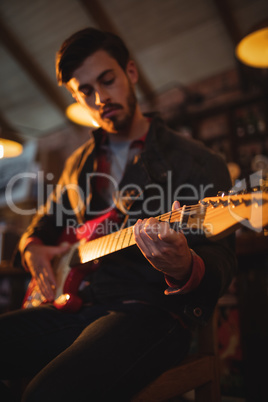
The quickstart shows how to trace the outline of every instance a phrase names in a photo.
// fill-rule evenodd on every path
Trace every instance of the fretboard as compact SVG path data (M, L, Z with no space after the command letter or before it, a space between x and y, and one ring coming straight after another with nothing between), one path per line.
M87 242L78 246L74 251L74 253L71 259L70 266L74 266L79 264L83 264L100 258L104 256L120 250L135 244L135 241L133 231L133 226L131 226L118 231ZM160 221L166 221L171 223L180 221L182 214L183 207L178 210L169 212L159 216L155 218Z

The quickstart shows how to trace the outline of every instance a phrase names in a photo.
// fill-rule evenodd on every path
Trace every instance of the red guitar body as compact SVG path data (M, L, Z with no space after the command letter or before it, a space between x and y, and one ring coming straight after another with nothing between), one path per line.
M97 270L99 265L97 260L70 268L68 265L73 249L84 243L95 239L104 235L104 229L108 227L107 222L114 222L118 221L117 215L115 210L111 210L111 211L92 220L88 221L77 229L72 228L64 231L58 242L60 244L67 242L67 243L72 244L71 249L66 255L60 257L52 263L55 273L57 285L56 290L56 296L53 303L56 308L67 311L76 311L80 309L82 305L82 300L78 297L78 292L82 282L87 275ZM48 302L41 293L35 279L31 279L29 284L22 304L22 308L36 307L42 304L46 304ZM97 234L98 230L101 234Z

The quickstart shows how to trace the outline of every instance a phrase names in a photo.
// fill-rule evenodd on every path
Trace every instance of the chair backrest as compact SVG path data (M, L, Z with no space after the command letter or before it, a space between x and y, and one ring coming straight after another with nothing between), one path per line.
M219 370L217 332L217 308L207 325L197 330L197 334L198 352L190 355L177 366L172 368L165 372L136 395L131 402L163 402L175 397L180 396L191 390L195 390L195 402L218 402L221 400L220 393Z

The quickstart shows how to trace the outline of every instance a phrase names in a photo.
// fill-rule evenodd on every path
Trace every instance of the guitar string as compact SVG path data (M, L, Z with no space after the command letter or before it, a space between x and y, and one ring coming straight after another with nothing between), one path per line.
M172 211L172 215L170 212L157 216L155 219L159 218L163 220L163 221L166 220L168 221L171 214L171 219L179 218L180 219L183 212L191 210L200 209L200 205L195 205L197 206L189 206L186 208L181 208L177 210ZM132 230L133 227L132 226L118 231L117 232L113 232L107 235L108 236L112 235L119 234L119 236L126 230ZM90 241L93 242L99 240L100 238ZM104 237L106 236L102 236L102 238ZM84 246L86 245L83 245L80 247Z
M99 249L107 249L107 245L105 248L105 239L109 241L107 242L112 250L111 241L117 240L116 244L113 249L116 250L120 240L121 245L119 249L127 247L131 241L131 238L133 235L133 227L128 227L120 231L114 232L102 237L89 242L85 245L81 246L87 253L86 249L90 247L92 251L92 249L96 240L96 245L97 247L100 240L104 243ZM221 215L223 208L217 209L211 205L203 205L197 204L186 207L180 208L171 212L166 213L155 218L165 221L169 221L170 217L177 220L181 219L181 215L186 211L188 212L191 211L200 210L202 207L206 209L206 217L213 215L215 217ZM130 237L127 241L127 245L125 245L125 240L129 235ZM95 249L92 253L99 251L96 247ZM98 255L106 255L103 252ZM121 240L120 238L123 234L123 238Z
M116 244L114 248L116 250L119 241L122 234L124 235L122 240L120 249L126 247L124 244L126 236L130 234L130 239L128 239L128 246L131 240L133 233L133 227L129 227L120 231L112 233L97 239L90 241L86 244L79 247L81 255L88 254L90 248L91 255L95 257L92 259L98 258L98 256L105 255L105 252L99 253L100 250L107 248L108 247L104 247L106 238L107 243L110 244L110 249L112 249L111 240L114 241L118 235ZM176 217L181 218L182 211L184 212L186 208L180 208L180 209L172 211L172 219L178 218ZM165 220L169 220L171 213L169 212L159 216L160 219ZM192 210L200 208L200 204L195 206L191 206L187 207L187 210ZM104 243L101 246L101 242Z
M105 248L105 241L109 240L107 241L110 246L110 253L112 248L114 252L115 251L120 250L131 245L135 245L135 240L133 243L133 227L129 227L120 231L109 234L100 238L94 240L87 243L87 248L86 245L82 246L83 248L81 255L87 257L90 252L91 256L90 261L108 254L107 251L107 245ZM216 209L211 205L206 206L206 207L206 217L213 214L215 219L216 217L222 214L222 208ZM180 218L183 212L181 207L179 210L172 211L173 218ZM159 216L164 220L168 221L170 216L170 212ZM96 240L96 246L98 246L98 240L104 242L101 247L95 248L94 243ZM189 206L188 210L200 209L200 205L196 206ZM113 244L114 240L117 240L114 248L110 245ZM127 239L127 236L130 236L126 244L125 243L125 239ZM117 249L120 240L121 246ZM123 233L124 236L123 239L120 239ZM100 250L103 252L99 253L99 251ZM104 247L104 252L102 251Z
M169 222L172 218L174 219L178 218L177 221L181 219L181 215L186 212L192 211L196 211L205 208L206 212L206 218L209 216L214 215L214 218L222 214L222 208L216 208L211 204L207 204L209 205L199 203L199 204L181 207L178 210L170 211L155 218L157 219ZM92 240L85 245L79 247L86 249L95 245L91 243L96 240L96 247L100 241L104 242L104 244L100 247L99 245L99 250L102 250L104 245L105 245L105 237L108 242L110 249L112 249L112 245L115 239L117 240L115 248L115 251L118 245L119 239L121 242L121 248L127 247L130 243L133 235L133 227L129 227L117 232L114 232L100 238ZM124 245L127 236L130 236L127 243L127 246ZM122 240L119 238L123 235L124 236ZM225 208L227 206L221 205ZM93 251L96 252L97 248Z
M170 211L169 212L159 216L158 218L164 221L169 221L171 216L171 219L181 218L182 212L183 214L187 208L187 211L192 211L200 209L200 204L197 205L189 206L186 208L181 208L177 210L172 211L172 216ZM121 243L123 248L124 246L125 239L127 235L132 235L133 227L129 227L120 231L111 233L106 236L102 236L104 237L97 239L95 239L97 244L101 239L104 240L105 237L110 240L109 241L109 243L113 236L115 239L117 235L117 244L120 240ZM202 206L206 208L206 217L213 215L216 217L222 214L222 208L216 208L211 205L207 205L209 206ZM123 239L119 239L123 235ZM117 246L116 244L115 249Z
M222 211L222 208L218 209L212 205L207 205L197 204L195 205L185 206L178 209L179 210L170 211L161 215L156 217L156 219L159 219L165 221L169 221L170 219L181 218L181 214L185 212L193 211L198 210L202 207L206 209L206 216L208 215L215 214L216 211ZM119 234L119 238L123 231L130 228L126 228L120 231L116 232L114 232ZM224 204L223 207L225 207ZM132 231L132 226L131 229Z

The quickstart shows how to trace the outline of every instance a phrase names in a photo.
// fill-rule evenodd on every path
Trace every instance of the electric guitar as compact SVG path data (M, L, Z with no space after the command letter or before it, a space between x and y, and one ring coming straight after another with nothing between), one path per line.
M185 206L156 217L160 221L165 221L171 224L177 224L180 230L184 232L191 231L199 231L212 240L221 238L234 231L242 225L252 230L259 232L268 225L268 192L257 191L251 193L243 194L225 195L214 197L205 198L195 205ZM87 233L88 239L83 238L81 228L77 236L77 241L73 243L68 252L52 262L57 284L54 305L58 308L75 311L81 307L82 301L77 295L81 283L87 274L97 269L98 259L102 257L135 244L133 232L133 227L128 227L101 237L96 237L96 233ZM29 284L22 306L23 308L34 307L46 302L33 278ZM96 227L107 219L108 213L102 217L97 219L92 225Z

